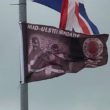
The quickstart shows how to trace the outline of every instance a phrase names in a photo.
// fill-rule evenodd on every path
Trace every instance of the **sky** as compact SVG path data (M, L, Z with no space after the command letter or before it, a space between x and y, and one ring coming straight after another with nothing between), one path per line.
M102 66L97 68L87 69L87 68L82 70L76 74L67 74L63 76L56 78L48 80L41 81L28 84L29 94L29 110L64 110L110 110L110 59L109 57L107 65ZM19 19L18 6L16 5L9 5L14 3L18 3L18 0L2 0L0 4L0 59L0 110L20 110L20 82L19 84L20 78L20 49L21 31L19 25ZM89 0L87 1L85 0L85 5L88 15L93 22L97 25L100 31L100 33L105 33L109 34L110 32L110 13L109 15L110 8L109 3L110 5L110 0ZM50 9L41 6L31 2L28 2L28 22L41 24L42 23L47 25L51 24L55 26L58 26L58 22L59 14L55 12L50 12ZM108 49L108 54L110 54L110 38L107 43ZM56 21L49 20L52 19L56 19ZM46 11L44 14L44 10Z

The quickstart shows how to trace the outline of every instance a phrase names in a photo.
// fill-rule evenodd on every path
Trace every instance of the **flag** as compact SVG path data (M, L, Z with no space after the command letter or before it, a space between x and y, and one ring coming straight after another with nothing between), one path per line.
M86 12L86 11L83 0L33 0L33 2L36 2L49 7L52 9L53 9L60 13L61 16L60 17L59 28L67 30L72 30L76 32L82 33L90 35L97 34L99 34L98 28L97 27L89 18Z
M33 0L31 1L36 2L49 7L57 11L57 12L61 12L61 9L63 0Z
M26 72L25 75L25 83L49 79L63 75L67 73L76 73L83 69L84 68L89 67L91 68L101 66L106 64L108 59L108 56L106 43L108 38L108 34L92 35L88 35L60 29L55 27L49 26L25 23L22 23L22 28L24 44L24 60Z

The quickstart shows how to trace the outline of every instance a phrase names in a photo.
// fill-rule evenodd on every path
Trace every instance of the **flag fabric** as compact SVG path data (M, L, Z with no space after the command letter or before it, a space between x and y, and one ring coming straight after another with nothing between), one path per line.
M108 59L107 48L106 43L108 38L108 34L93 35L89 35L77 33L72 31L63 30L55 27L42 25L30 24L22 23L22 28L24 43L24 56L25 68L27 72L25 74L25 83L53 78L56 77L63 75L67 73L75 73L86 67L96 67L101 66L106 64Z
M60 19L59 28L67 30L74 30L76 32L82 33L90 35L99 34L98 28L97 27L89 18L86 12L86 11L83 0L33 0L33 2L36 2L49 7L52 9L56 10L57 12L62 13L59 15L61 15Z
M57 11L57 12L61 12L61 9L63 0L33 0L31 1L36 2L49 7Z

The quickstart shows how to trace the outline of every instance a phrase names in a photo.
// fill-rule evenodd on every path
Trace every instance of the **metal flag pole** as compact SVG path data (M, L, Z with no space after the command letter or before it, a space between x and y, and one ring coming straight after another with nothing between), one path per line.
M20 81L21 85L20 83L20 99L21 103L20 101L21 109L22 110L28 110L28 83L22 84L22 81ZM27 20L27 16L26 5L26 0L19 0L19 22L25 22L26 24ZM24 56L25 52L23 52L23 44L24 46L23 41L23 36L21 39L21 46L20 46L22 50L21 49L22 53L21 51L22 54L21 63L22 68L21 66L21 74L25 74L27 71L25 68L25 63L24 59L25 61ZM25 80L25 78L22 79ZM21 27L22 29L22 26Z

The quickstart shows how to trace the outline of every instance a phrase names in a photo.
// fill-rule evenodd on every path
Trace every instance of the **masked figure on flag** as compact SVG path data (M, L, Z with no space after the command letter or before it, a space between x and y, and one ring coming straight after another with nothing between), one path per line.
M38 56L40 56L42 52L41 48L40 50L40 45L39 41L37 37L33 36L30 41L29 43L30 45L29 44L28 55L29 53L28 57L29 55L28 60L28 71L31 71L31 67L35 62L37 58L38 60Z
M59 75L63 75L64 74L64 70L63 65L65 66L65 58L64 54L60 51L58 46L59 45L55 44L50 45L49 49L46 51L45 52L43 51L42 50L40 46L40 41L39 41L37 36L35 36L30 39L32 40L29 40L30 43L28 51L29 52L28 61L28 70L29 74L28 77L28 81L31 80L29 81L34 80L39 80L46 79L59 76Z

